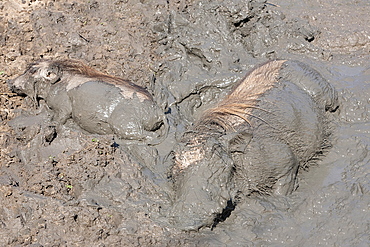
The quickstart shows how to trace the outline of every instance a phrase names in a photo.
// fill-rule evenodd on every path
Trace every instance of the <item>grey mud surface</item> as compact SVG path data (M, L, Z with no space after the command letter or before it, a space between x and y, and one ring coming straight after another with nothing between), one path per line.
M264 5L264 1L90 1L22 1L9 0L0 2L0 103L0 158L0 245L7 246L370 246L370 152L369 102L370 98L370 34L369 21L370 3L366 0L302 1L276 0ZM338 90L341 105L332 121L334 128L332 147L324 157L306 171L299 172L299 188L288 197L252 197L237 206L228 218L213 229L206 228L196 232L182 232L170 224L164 215L169 206L168 189L166 179L168 168L163 161L180 135L202 112L228 93L232 85L255 65L273 58L296 59L308 64L320 72ZM88 135L67 124L56 132L48 123L48 116L29 99L10 94L5 81L23 73L27 63L40 58L67 58L80 59L102 72L126 78L148 89L166 114L171 127L167 138L162 144L154 146L116 145L114 136Z

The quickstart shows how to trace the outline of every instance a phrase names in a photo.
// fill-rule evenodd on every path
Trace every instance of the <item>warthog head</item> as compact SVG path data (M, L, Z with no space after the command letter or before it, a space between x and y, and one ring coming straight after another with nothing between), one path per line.
M38 97L44 98L46 93L48 92L51 85L54 84L60 80L62 72L58 66L54 65L48 61L44 61L42 62L34 63L30 65L27 69L24 74L12 80L8 81L8 85L9 85L12 91L20 95L26 95L32 97L34 100Z

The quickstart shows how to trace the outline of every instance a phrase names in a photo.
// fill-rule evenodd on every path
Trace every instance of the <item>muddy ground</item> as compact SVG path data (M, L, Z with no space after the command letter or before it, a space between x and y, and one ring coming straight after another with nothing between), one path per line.
M301 1L283 0L257 1L133 1L126 0L106 1L67 1L9 0L0 2L0 120L0 246L370 246L370 240L370 127L369 123L370 81L370 33L369 20L370 4L367 0ZM164 216L169 205L167 181L168 168L163 161L184 129L193 123L199 114L229 92L232 85L256 64L275 58L296 59L311 65L334 85L340 96L340 108L333 119L332 147L324 157L306 171L299 172L299 188L288 197L252 197L237 206L228 218L212 229L206 228L196 232L183 232L177 229ZM148 89L166 114L171 127L167 139L159 145L118 145L114 136L89 135L66 125L51 143L47 141L51 126L46 125L48 117L31 100L10 93L5 81L22 73L28 63L41 58L68 58L79 59L102 72L126 78Z

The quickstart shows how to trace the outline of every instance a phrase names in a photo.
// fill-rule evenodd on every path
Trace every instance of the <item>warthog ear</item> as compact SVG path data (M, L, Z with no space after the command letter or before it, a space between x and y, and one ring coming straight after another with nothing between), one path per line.
M226 147L229 152L244 152L246 148L250 142L252 138L252 134L248 132L244 131L238 131L240 132L236 132L225 135L221 137L221 143Z
M40 71L40 75L46 80L50 82L51 84L56 83L60 78L61 74L60 72L60 68L56 65L50 65L46 67L41 69Z

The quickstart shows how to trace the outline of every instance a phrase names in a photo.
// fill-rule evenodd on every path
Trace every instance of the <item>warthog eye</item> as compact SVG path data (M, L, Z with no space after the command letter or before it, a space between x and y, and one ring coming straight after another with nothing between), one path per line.
M31 67L29 70L30 75L31 74L35 74L37 72L38 68L34 67Z

